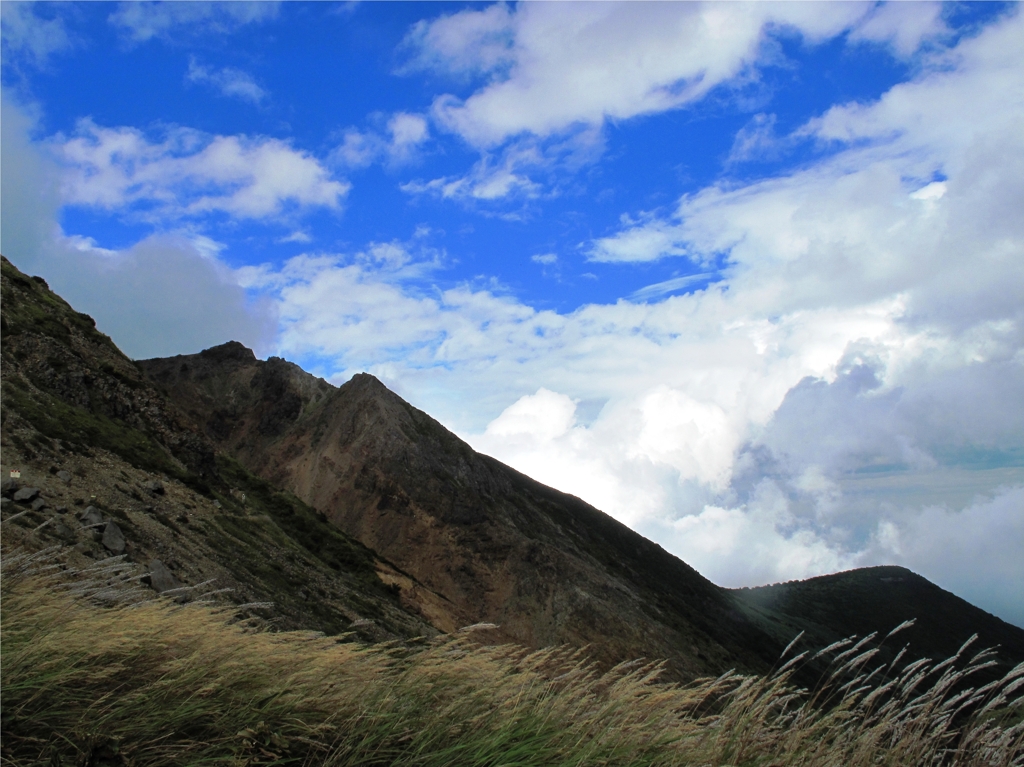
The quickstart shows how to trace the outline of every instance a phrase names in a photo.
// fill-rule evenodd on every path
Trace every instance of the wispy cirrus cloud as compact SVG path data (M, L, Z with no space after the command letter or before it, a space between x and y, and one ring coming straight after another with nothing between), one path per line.
M253 77L247 73L234 67L212 68L201 65L193 55L189 61L189 67L185 77L186 82L205 85L219 91L222 95L243 100L259 106L268 96L267 92L259 86Z
M186 2L122 2L109 17L109 22L121 31L127 41L134 43L141 43L154 39L172 40L178 35L191 36L206 34L228 34L248 24L264 22L273 18L278 14L280 2L248 2L244 0L234 0L230 2L207 2L203 0Z

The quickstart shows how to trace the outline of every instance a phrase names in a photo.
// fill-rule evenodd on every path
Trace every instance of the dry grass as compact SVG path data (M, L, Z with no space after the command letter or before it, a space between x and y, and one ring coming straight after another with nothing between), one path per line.
M991 653L965 649L945 662L873 667L873 638L843 643L818 655L832 659L827 678L814 692L793 689L791 673L812 656L796 655L768 678L728 675L682 687L657 682L658 666L639 662L599 673L580 652L478 646L471 631L414 646L355 644L310 634L260 632L228 609L147 598L123 562L72 575L53 566L51 555L7 555L3 561L2 646L3 760L4 764L157 765L213 764L436 765L760 765L1024 765L1023 663L997 681L974 689L970 679L991 664Z

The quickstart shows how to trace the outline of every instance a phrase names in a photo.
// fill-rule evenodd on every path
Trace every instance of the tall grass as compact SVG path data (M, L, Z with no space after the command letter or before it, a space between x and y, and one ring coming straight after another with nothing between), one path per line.
M791 675L812 656L798 654L766 678L729 674L683 686L660 683L657 664L634 663L599 672L579 650L480 646L471 630L414 645L362 645L306 633L259 632L233 609L148 598L123 562L72 575L39 556L7 555L3 562L2 647L3 762L7 764L258 765L283 764L364 765L779 765L1024 765L1024 726L1021 722L1024 663L993 683L971 687L971 679L991 663L991 653L963 651L948 661L872 667L876 647L850 640L819 655L832 665L815 691L796 690Z

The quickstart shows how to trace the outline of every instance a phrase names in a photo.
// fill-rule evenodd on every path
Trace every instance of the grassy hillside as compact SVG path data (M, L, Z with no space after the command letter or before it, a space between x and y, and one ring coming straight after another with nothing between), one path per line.
M2 595L3 763L10 765L230 765L313 764L371 767L474 765L844 765L987 765L1007 767L1024 763L1023 664L986 689L971 689L971 674L990 660L972 647L945 663L875 668L875 647L851 642L829 649L831 675L812 694L792 688L789 675L808 655L797 655L768 677L725 676L680 687L657 683L657 666L626 664L600 674L577 652L478 646L471 630L412 646L350 644L311 633L258 633L229 610L155 599L131 585L132 574L110 565L85 571L63 570L47 557L8 554L3 561Z

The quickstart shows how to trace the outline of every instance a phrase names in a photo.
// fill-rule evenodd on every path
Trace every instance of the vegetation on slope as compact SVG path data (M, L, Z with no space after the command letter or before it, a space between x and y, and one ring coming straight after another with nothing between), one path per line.
M766 678L728 675L683 686L659 684L656 665L626 664L600 674L576 652L478 646L469 631L411 646L352 644L310 633L256 632L230 609L145 598L115 562L77 573L61 569L44 556L6 554L2 582L3 760L5 764L156 765L212 764L437 765L866 765L1024 765L1023 663L994 684L973 690L971 675L990 661L991 654L966 648L948 662L872 667L876 654L869 641L847 642L823 651L832 657L829 679L813 694L792 688L791 673L810 656L799 654Z

